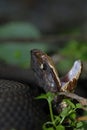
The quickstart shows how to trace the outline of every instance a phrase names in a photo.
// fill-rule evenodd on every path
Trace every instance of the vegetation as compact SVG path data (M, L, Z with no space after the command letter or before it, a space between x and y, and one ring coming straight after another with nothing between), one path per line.
M82 107L79 103L75 104L69 99L64 99L63 102L67 104L67 105L68 106L63 109L62 110L58 115L53 114L52 105L52 101L54 100L55 94L53 94L49 92L47 94L43 94L40 96L36 98L39 99L46 99L48 103L49 107L50 114L50 118L51 120L43 124L43 130L65 130L67 128L73 128L73 130L78 130L78 129L82 130L81 129L83 130L83 122L77 120L77 114L76 110Z

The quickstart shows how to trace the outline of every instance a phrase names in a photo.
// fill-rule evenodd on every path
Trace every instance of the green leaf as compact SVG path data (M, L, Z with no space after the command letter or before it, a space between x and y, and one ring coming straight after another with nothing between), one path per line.
M29 67L31 59L30 53L31 49L35 49L36 48L41 49L41 48L46 51L48 47L47 46L46 44L37 43L27 44L23 44L15 42L18 44L12 43L0 44L0 59L1 59L8 63L9 64L14 64L19 66L22 67L26 68Z
M62 119L58 116L54 116L55 120L55 124L59 124L59 123L61 120Z
M54 128L52 127L46 128L48 127L43 127L43 130L54 130Z
M44 130L54 130L53 127L52 122L48 122L44 123L42 127L43 129ZM49 126L50 126L51 124L51 127L46 127Z
M76 108L82 108L82 105L79 103L77 103L76 106Z
M46 94L48 102L50 103L54 100L55 94L50 92L49 92Z
M7 38L5 37L10 38L16 38L20 37L27 38L35 38L40 36L40 33L36 27L32 24L31 24L24 22L13 22L9 23L4 25L5 26L0 26L0 37Z
M60 50L60 53L66 57L67 57L73 60L74 59L78 59L87 60L86 54L87 50L87 46L85 42L83 43L82 41L82 44L78 44L80 43L74 40L72 40L68 42L65 48ZM74 53L73 54L73 52L74 52ZM69 62L70 62L70 61L69 60Z
M62 112L61 111L60 115L62 118L67 116L69 112L70 108L71 107L68 107L64 108Z
M79 128L83 126L83 123L82 122L78 122L76 125L76 128Z
M74 112L69 115L70 119L75 120L76 118L76 113Z
M50 92L49 92L45 94L41 94L40 96L36 97L36 99L45 99L49 102L47 103L51 103L53 100L55 96L56 95Z
M47 95L45 94L41 94L41 95L36 97L35 99L46 99L47 101Z
M56 130L65 130L65 127L61 125L58 125L56 128Z
M74 102L73 104L69 99L64 99L64 100L71 108L75 108Z

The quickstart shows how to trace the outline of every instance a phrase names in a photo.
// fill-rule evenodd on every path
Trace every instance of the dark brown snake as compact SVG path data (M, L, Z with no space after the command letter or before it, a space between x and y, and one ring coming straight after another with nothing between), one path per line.
M38 91L35 85L33 88L32 85L30 88L30 86L14 81L7 80L3 79L0 79L0 130L12 130L13 128L16 130L41 130L42 128L42 124L46 121L47 115L44 110L43 103L43 101L37 100L34 98L38 95ZM66 89L71 91L74 89L70 83L71 82L71 80L73 84L77 83L75 82L76 80L74 79L79 77L81 69L79 60L78 62L74 67L74 69L78 69L76 70L76 78L75 76L75 75L70 73L72 76L67 75L63 78L59 79L58 75L56 71L52 61L49 56L46 55L46 54L41 51L37 50L32 50L31 53L31 57L32 67L35 73L38 85L43 88L46 92L51 91L51 92L62 91L66 90ZM78 75L77 73L78 71L79 73ZM66 86L66 82L67 80L67 84ZM76 65L79 64L78 66ZM70 87L71 85L71 89ZM70 79L70 82L69 81ZM62 86L64 87L61 87ZM69 87L66 87L67 86Z

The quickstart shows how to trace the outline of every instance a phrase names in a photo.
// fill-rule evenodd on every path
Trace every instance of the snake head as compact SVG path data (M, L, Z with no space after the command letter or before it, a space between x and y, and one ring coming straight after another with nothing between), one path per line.
M35 73L35 75L37 79L37 81L40 87L42 87L46 92L50 91L52 92L56 92L60 90L61 84L58 74L54 66L54 63L52 59L45 53L39 50L35 49L31 51L31 62L33 70Z
M51 57L50 57L45 53L40 50L36 49L32 49L34 50L31 50L31 64L32 68L35 73L36 79L38 83L39 86L43 88L46 92L50 91L51 92L68 91L70 92L74 90L76 85L77 81L78 80L81 73L82 68L82 64L80 60L75 61L74 65L73 66L69 72L63 77L59 78L59 76L54 64L54 63Z

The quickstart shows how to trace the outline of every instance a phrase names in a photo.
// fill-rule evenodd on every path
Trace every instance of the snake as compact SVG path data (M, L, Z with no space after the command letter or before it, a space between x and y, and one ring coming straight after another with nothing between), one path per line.
M37 97L39 93L39 88L42 88L45 92L49 92L49 91L54 93L58 91L71 91L73 90L77 80L79 78L81 71L81 62L77 60L72 68L65 77L61 78L59 78L59 76L54 64L53 60L45 53L40 50L36 49L32 49L34 50L31 50L31 65L33 72L34 72L37 83L37 86L30 86L27 84L12 80L6 79L0 79L0 130L42 130L42 126L44 122L48 119L48 115L45 110L45 105L44 101L40 100L36 100L35 97Z

